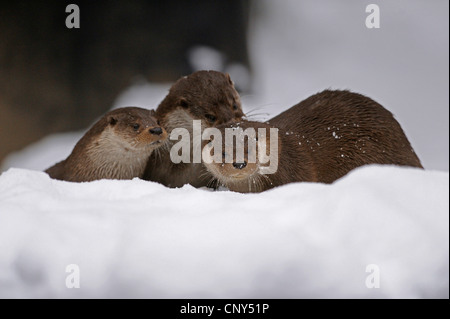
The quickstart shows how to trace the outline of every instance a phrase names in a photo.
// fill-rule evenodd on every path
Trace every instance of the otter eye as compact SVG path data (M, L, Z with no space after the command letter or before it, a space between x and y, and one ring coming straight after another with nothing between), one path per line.
M188 106L189 106L187 101L185 99L181 99L180 102L180 106L183 108L188 108Z
M132 126L135 132L136 131L140 128L140 125L138 124L133 124L133 126Z
M237 103L233 103L233 108L234 110L238 110L238 106Z
M213 122L212 123L216 121L216 117L210 114L206 114L205 117L209 122Z

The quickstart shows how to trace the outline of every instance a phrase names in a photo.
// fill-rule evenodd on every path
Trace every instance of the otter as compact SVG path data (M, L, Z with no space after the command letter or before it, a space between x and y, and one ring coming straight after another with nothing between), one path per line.
M300 146L295 135L286 135L284 131L270 124L252 121L243 120L238 122L232 122L216 127L220 130L222 138L222 162L216 162L212 161L214 151L210 143L214 143L214 138L203 143L205 155L205 147L211 146L206 153L209 160L204 160L204 165L212 177L206 186L216 188L223 185L232 191L243 193L248 193L253 192L258 193L277 186L297 181L316 182L317 179L312 158L308 151L298 151ZM258 129L266 129L265 141L258 140L258 135L254 137L256 141L256 146L253 150L249 146L249 140L253 137L245 136L243 161L238 161L236 157L236 144L232 145L233 152L231 162L226 161L227 154L225 141L226 129L241 129L245 132L248 128L253 128L257 135ZM274 128L278 131L275 137L277 140L277 147L276 154L278 161L276 172L272 174L266 174L262 173L262 168L269 166L270 163L261 163L259 160L259 143L264 143L264 147L266 154L270 153L271 142L270 137L270 129ZM254 154L254 160L249 160L250 154Z
M167 132L157 122L154 116L154 111L136 107L124 107L108 112L88 130L86 134L78 141L68 158L56 164L45 171L51 178L74 182L84 182L102 179L131 179L137 177L142 179L148 158L154 150L161 146L167 140Z
M162 126L166 128L169 134L176 128L185 128L190 132L192 145L193 120L201 120L201 129L219 125L234 120L241 120L244 115L241 104L240 97L229 75L215 71L197 71L176 81L170 89L168 94L157 108L155 113ZM159 154L151 154L143 179L158 182L169 187L180 187L187 183L195 187L205 186L210 178L202 163L193 163L192 158L190 163L172 163L170 156L170 148L175 142L169 141Z
M273 174L261 174L261 168L268 164L248 163L248 148L245 149L245 161L240 163L205 163L205 167L215 177L211 184L222 185L233 191L244 193L264 191L274 187L293 182L309 182L332 183L355 168L368 164L386 164L424 168L419 160L401 127L390 112L373 100L363 95L348 91L326 90L310 97L264 123L245 121L218 126L223 134L226 127L256 128L278 128L278 170ZM265 144L271 144L267 133Z

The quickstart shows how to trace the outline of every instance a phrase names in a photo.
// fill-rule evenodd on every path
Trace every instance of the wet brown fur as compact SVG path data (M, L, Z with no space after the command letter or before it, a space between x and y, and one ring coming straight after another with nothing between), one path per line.
M142 178L148 158L152 152L164 143L167 137L167 133L163 128L161 134L150 133L151 129L160 128L154 116L154 111L135 107L127 107L114 110L105 114L99 121L95 123L87 133L80 139L67 159L60 162L46 170L50 177L61 180L76 182L83 182L101 179L131 179L135 177Z
M387 164L423 168L421 163L410 144L401 127L390 112L373 100L363 95L346 91L336 91L326 90L308 98L268 121L271 126L279 128L279 163L277 173L258 178L261 182L250 190L247 182L228 180L225 186L239 192L260 192L276 186L292 182L309 181L327 183L331 183L343 176L355 168L368 164ZM247 122L245 126L261 127L262 123ZM224 180L223 176L215 176L220 180ZM226 164L230 170L231 164Z
M240 98L228 74L215 71L198 71L188 76L180 78L170 89L168 94L158 107L156 111L156 116L169 135L174 128L186 128L192 136L192 120L202 120L202 128L216 126L234 119L239 120L244 116L241 105ZM180 187L187 183L197 187L206 186L209 179L207 171L201 163L183 163L175 164L171 161L169 152L171 146L178 141L169 141L164 149L157 154L151 154L144 176L145 179L158 182L169 187Z

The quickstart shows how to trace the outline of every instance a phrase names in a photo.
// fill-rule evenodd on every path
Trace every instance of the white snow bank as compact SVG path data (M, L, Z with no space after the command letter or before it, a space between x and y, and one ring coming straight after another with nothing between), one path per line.
M383 166L371 166L359 169L332 185L303 183L287 185L261 194L245 195L226 191L212 192L186 186L180 189L170 189L158 184L137 179L130 181L101 181L77 184L52 180L44 173L13 168L0 176L0 297L119 297L230 298L374 297L448 297L449 265L449 173ZM80 289L66 288L66 267L74 263L80 268ZM366 266L373 263L379 267L380 288L366 288Z

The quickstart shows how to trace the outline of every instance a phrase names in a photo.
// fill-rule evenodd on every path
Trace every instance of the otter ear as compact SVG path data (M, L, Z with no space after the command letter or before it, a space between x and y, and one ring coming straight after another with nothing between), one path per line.
M113 126L118 122L118 121L117 117L116 117L112 115L108 116L107 120L110 125Z
M184 98L180 98L178 102L178 105L182 107L183 108L188 108L189 105L188 104L187 100Z
M234 86L234 82L232 81L230 76L229 73L225 73L225 74L230 85Z

